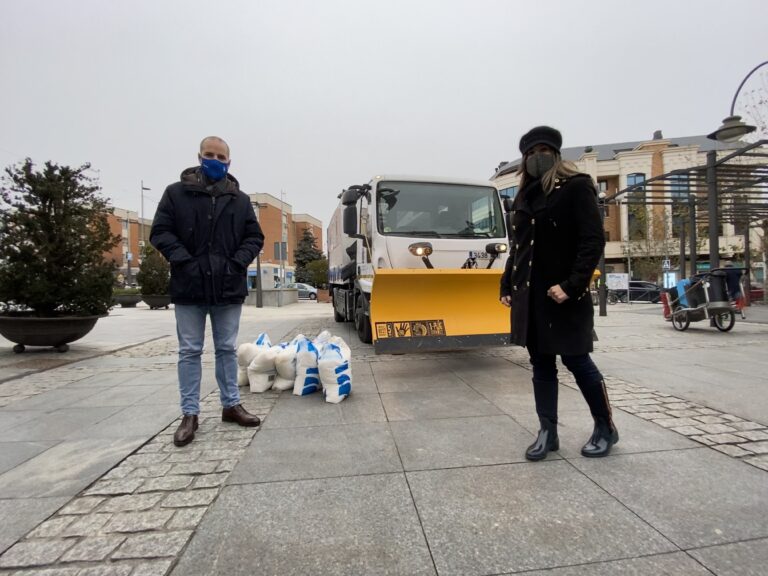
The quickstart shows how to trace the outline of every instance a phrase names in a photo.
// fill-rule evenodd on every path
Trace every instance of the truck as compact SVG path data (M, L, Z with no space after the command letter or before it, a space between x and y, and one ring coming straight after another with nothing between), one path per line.
M509 342L510 311L499 302L499 286L508 253L507 224L498 190L487 181L391 175L377 175L367 183L350 186L343 190L327 231L330 295L336 322L353 322L359 339L364 343L373 344L376 353L405 353L462 349L486 346L502 346Z

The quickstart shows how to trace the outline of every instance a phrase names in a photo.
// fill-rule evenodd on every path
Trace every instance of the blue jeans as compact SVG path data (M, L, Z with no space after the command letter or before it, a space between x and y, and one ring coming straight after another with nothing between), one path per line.
M215 353L215 376L220 392L221 405L226 408L240 404L240 397L237 382L237 367L236 346L242 305L174 305L179 345L178 374L182 414L187 415L199 415L200 387L202 374L201 359L205 336L206 317L210 314Z
M602 374L591 359L589 353L575 356L561 355L562 362L573 375L579 388L589 407L593 417L611 420L611 409ZM533 370L533 382L535 403L538 416L557 423L558 401L558 386L556 360L555 354L541 354L529 349L530 360Z

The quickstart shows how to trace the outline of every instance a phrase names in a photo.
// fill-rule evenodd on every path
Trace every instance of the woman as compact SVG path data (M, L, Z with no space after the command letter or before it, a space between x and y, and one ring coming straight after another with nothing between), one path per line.
M593 182L589 176L579 173L573 164L562 160L560 153L562 137L559 131L547 126L539 126L530 130L520 141L520 150L523 155L518 173L521 177L519 191L513 203L511 239L512 247L501 282L500 301L512 309L512 343L527 347L533 369L533 386L537 413L541 427L535 442L525 451L528 460L543 460L548 452L560 449L557 430L557 401L558 389L556 354L573 375L589 407L595 422L594 432L580 452L587 457L605 457L618 439L603 378L592 360L593 309L589 291L589 284L605 243Z

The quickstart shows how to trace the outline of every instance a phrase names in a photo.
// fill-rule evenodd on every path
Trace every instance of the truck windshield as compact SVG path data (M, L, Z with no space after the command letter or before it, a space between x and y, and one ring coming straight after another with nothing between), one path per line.
M495 187L421 182L383 181L377 184L377 224L379 234L416 237L497 238L506 236L501 208Z

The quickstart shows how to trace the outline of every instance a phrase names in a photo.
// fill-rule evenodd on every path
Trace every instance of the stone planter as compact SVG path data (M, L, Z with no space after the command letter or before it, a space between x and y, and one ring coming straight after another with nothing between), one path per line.
M318 289L317 292L317 302L322 303L326 303L331 302L330 294L329 290Z
M29 316L8 316L0 315L0 334L5 338L17 344L13 349L16 353L24 352L26 346L34 346L53 347L59 352L66 352L69 348L68 343L75 341L85 336L95 325L98 319L105 316L63 317L44 318Z
M120 295L113 295L113 301L115 305L119 305L125 308L134 308L138 303L142 301L142 296L139 294L122 294Z
M144 302L148 305L150 309L158 309L163 308L168 309L171 302L171 298L170 295L146 295L142 294L141 297Z

